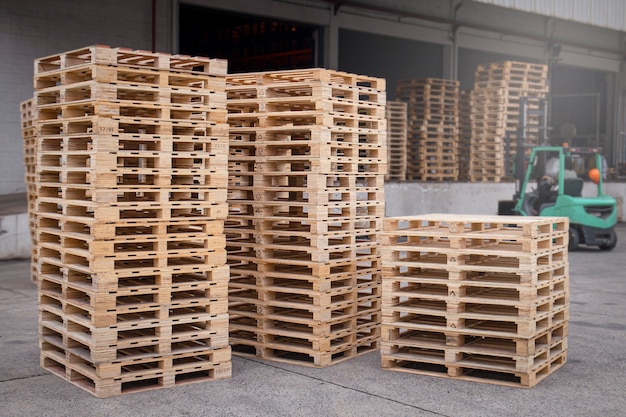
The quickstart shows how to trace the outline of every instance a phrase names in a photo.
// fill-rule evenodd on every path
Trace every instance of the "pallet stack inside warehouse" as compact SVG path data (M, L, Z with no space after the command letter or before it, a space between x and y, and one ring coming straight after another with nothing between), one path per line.
M227 277L224 225L226 216L228 129L226 122L225 91L226 61L95 46L35 60L35 82L38 138L36 180L37 204L37 238L39 253L39 310L41 367L102 398L140 390L169 387L184 383L227 378L231 373L231 352L228 344Z
M380 324L380 236L384 211L384 179L386 167L385 81L380 79L321 69L311 69L234 75L227 76L230 136L229 179L229 217L226 229L231 279L229 287L230 339L234 352L267 359L323 367L379 348Z
M516 152L516 136L519 123L521 97L527 97L529 110L539 110L548 92L547 76L548 72L546 65L509 61L479 65L475 73L475 81L471 116L472 120L472 138L470 160L470 180L478 182L498 182L510 176L511 163L507 169L506 157L513 159ZM538 130L540 122L538 116L530 116L525 121L529 134L525 146L537 145L539 134Z
M459 175L458 180L463 181L468 181L470 178L470 163L471 141L472 132L471 115L473 90L461 90L459 96L459 124L458 159Z
M387 131L387 157L388 171L385 179L392 181L404 181L406 177L407 161L407 103L396 101L388 101L386 109Z
M37 257L36 216L36 198L37 194L36 189L36 152L37 146L36 142L35 121L35 110L33 104L33 100L29 99L20 104L21 116L21 130L23 142L24 161L25 169L25 180L27 192L29 224L29 229L32 247L31 250L31 280L36 283L38 274Z
M433 215L385 219L385 231L383 235L383 317L381 354L383 369L524 387L531 387L566 363L569 308L568 241L568 219L564 218L442 215Z
M456 181L458 177L458 116L459 82L445 79L426 78L420 79L400 80L397 85L397 99L408 103L408 121L407 180L438 181Z

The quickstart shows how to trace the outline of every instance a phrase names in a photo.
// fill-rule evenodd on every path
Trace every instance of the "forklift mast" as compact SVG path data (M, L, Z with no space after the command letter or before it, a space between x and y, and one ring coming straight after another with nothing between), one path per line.
M512 171L515 184L515 193L512 200L517 201L525 190L521 190L526 172L527 150L535 146L547 146L549 129L547 125L548 117L548 102L547 98L539 99L539 109L529 109L529 101L527 96L520 97L519 120L516 135L516 141L515 158ZM537 145L528 145L529 131L528 119L532 116L537 116L539 120L538 126L531 127L538 130L537 137ZM507 165L510 165L511 156L510 149L510 136L507 134L506 143L506 156ZM506 171L511 171L509 166Z

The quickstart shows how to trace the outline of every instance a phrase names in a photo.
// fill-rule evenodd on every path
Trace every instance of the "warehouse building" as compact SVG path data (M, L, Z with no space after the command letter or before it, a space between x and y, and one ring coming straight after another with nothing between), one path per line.
M433 77L459 80L461 89L472 89L476 67L481 63L514 60L550 65L551 118L552 138L559 142L571 129L575 129L572 146L601 146L616 177L620 176L625 161L623 96L624 76L621 64L624 51L624 4L619 1L568 3L564 2L436 1L403 2L393 1L200 1L157 1L107 2L107 6L80 2L31 1L25 4L3 1L3 86L2 109L4 115L1 195L25 191L18 108L13 103L27 99L32 89L32 62L35 58L92 44L103 44L155 51L227 58L232 72L313 67L324 67L385 78L387 82L388 100L394 100L397 80L407 78Z

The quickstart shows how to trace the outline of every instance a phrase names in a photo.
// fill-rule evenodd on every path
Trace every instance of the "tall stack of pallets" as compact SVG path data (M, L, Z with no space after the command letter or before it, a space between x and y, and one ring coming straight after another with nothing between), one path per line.
M386 109L387 129L387 147L388 151L387 156L388 171L385 179L392 181L404 181L406 177L407 163L407 103L396 101L388 101Z
M267 359L323 367L378 348L380 325L380 236L384 211L384 178L386 167L385 80L322 69L300 70L229 75L227 82L230 135L229 182L229 217L226 229L231 279L229 287L230 341L235 353Z
M408 119L407 180L457 181L458 177L458 115L459 81L431 78L420 79L400 80L397 85L397 99L408 103Z
M231 355L228 340L227 288L228 274L223 227L226 216L228 132L225 103L226 61L95 46L35 60L34 84L37 115L37 238L39 253L39 324L42 367L101 398L137 391L230 377Z
M459 96L459 130L458 153L459 181L468 181L470 178L470 165L471 143L472 132L471 115L473 90L461 90Z
M470 176L471 181L486 182L498 182L511 176L510 167L507 171L507 157L513 162L516 151L516 135L519 124L521 97L527 97L528 110L539 110L541 101L545 98L548 91L547 79L548 70L546 65L509 61L479 65L476 71L471 118L472 118L472 134ZM538 116L527 117L526 123L528 134L525 146L537 145L539 122Z
M36 217L36 198L37 194L36 189L36 148L37 150L35 127L35 110L33 107L33 100L29 99L20 104L21 116L21 129L23 144L25 171L25 181L27 189L28 210L29 222L29 229L31 240L31 280L36 283L38 274L37 259Z
M566 363L569 308L568 245L568 219L551 217L482 216L432 215L386 219L383 240L383 315L381 356L383 368L399 371L516 386L531 387Z

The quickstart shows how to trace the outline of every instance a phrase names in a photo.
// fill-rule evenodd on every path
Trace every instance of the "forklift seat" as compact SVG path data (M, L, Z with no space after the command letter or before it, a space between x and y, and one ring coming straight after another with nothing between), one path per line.
M582 178L568 178L564 180L564 187L563 194L574 197L580 197L582 194L583 185L584 183Z

